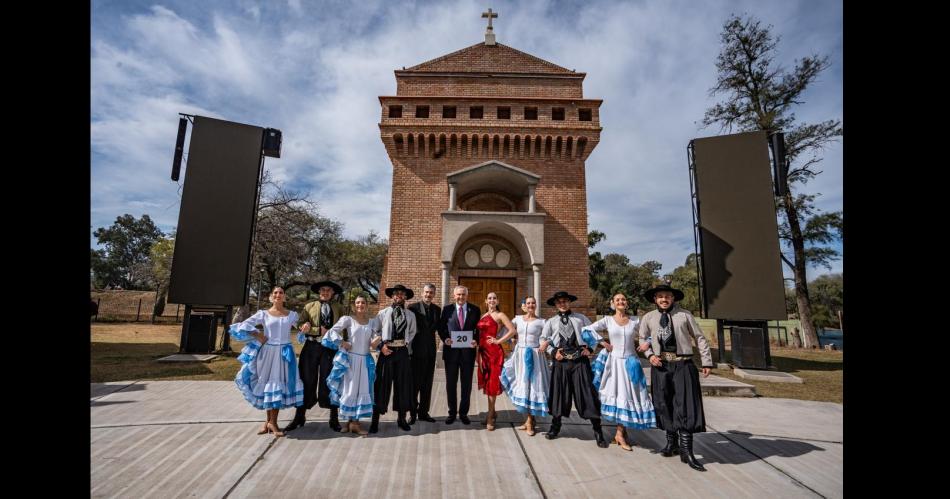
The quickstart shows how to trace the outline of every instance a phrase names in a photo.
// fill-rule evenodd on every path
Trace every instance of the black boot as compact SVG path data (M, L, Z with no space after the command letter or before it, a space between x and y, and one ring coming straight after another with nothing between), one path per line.
M378 432L379 419L380 415L375 409L372 415L371 423L370 427L368 431L369 433L374 434Z
M338 419L338 414L339 410L338 407L331 407L330 412L329 426L333 431L338 432L342 429Z
M598 447L603 448L608 448L609 444L606 440L602 432L601 422L599 418L590 419L592 423L595 439Z
M665 457L670 457L674 455L679 453L679 447L677 441L678 437L676 432L667 430L666 432L666 446L660 450L660 454Z
M549 431L545 435L545 439L552 440L558 437L558 434L561 428L561 417L560 416L556 417L553 417L551 425Z
M680 447L680 457L682 462L687 463L692 468L699 471L707 471L696 459L693 454L692 448L693 440L693 434L681 429L679 433Z
M406 422L405 417L405 412L403 411L398 412L397 424L402 430L406 431L410 431L411 429L410 425Z
M306 409L302 406L298 406L296 409L295 415L292 421L288 426L284 428L283 432L288 432L293 430L299 427L303 427L305 423L305 419Z

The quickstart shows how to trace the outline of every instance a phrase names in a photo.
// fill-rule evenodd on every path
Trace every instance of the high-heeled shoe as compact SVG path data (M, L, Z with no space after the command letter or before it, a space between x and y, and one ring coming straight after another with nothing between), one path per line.
M536 433L535 428L535 424L531 423L532 424L526 423L526 428L527 426L526 432L528 436L534 436Z
M628 444L627 443L623 437L622 435L616 434L614 438L614 442L618 444L623 450L628 451L632 451L632 447Z
M270 433L270 430L268 426L268 422L265 422L265 423L262 429L258 432L256 433L259 435Z
M486 426L488 431L494 431L495 427L494 423L495 423L496 414L494 412L490 413L486 421Z
M365 436L369 433L362 429L358 421L353 421L349 423L349 431L354 434L361 436Z
M341 430L340 428L340 433L347 433L352 432L352 426L353 422L351 421L344 425L343 424Z
M267 425L269 432L274 434L275 438L279 438L285 436L285 433L281 431L280 430L276 424L268 421Z

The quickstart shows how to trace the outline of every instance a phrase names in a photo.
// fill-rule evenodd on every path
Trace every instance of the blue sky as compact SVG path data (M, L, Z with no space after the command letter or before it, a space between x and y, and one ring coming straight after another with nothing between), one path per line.
M604 100L600 113L603 130L600 143L587 161L589 227L608 234L596 250L627 254L634 263L657 259L669 273L693 251L686 146L690 139L721 134L719 129L699 128L705 109L724 97L710 97L722 25L731 13L755 15L780 36L778 62L789 69L801 56L828 55L832 64L807 91L795 113L800 123L842 118L842 6L840 2L767 0L759 1L489 1L406 2L388 1L113 1L93 0L91 7L91 244L95 247L94 228L110 225L120 214L150 215L165 232L176 226L182 185L169 179L179 111L279 129L283 132L282 157L264 163L272 175L317 200L322 214L344 223L347 236L356 237L373 230L388 238L392 167L379 136L379 95L395 95L394 68L408 67L484 40L485 21L479 15L489 7L501 14L493 23L497 41L567 68L587 73L583 95ZM842 210L842 140L823 151L822 174L808 183L801 192L821 193L816 205L823 211ZM810 278L830 271L809 268ZM841 273L841 259L830 270Z

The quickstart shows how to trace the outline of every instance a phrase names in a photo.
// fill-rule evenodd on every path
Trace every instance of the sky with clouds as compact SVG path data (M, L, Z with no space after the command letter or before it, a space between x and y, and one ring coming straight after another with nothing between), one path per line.
M411 66L484 40L485 22L479 15L489 7L501 14L493 23L498 42L587 75L583 96L605 100L600 109L602 140L587 161L589 227L608 234L596 250L626 254L636 264L650 259L663 263L662 273L674 270L694 249L686 146L691 139L721 134L719 129L699 127L705 110L725 97L708 95L715 81L721 28L730 14L752 14L780 36L777 62L790 69L804 55L828 55L831 65L805 93L795 114L800 123L843 118L842 3L812 0L487 1L252 1L236 0L170 1L94 0L91 5L91 245L96 247L92 229L111 225L120 214L149 215L165 232L177 225L182 183L169 180L179 113L196 114L282 130L282 158L266 158L265 167L275 177L317 199L321 213L344 223L346 236L355 237L374 231L388 237L392 168L379 135L380 95L395 95L394 69ZM823 151L822 173L799 192L820 193L816 205L823 211L842 210L842 140ZM809 278L829 272L823 267L809 270ZM841 273L843 261L838 260L830 271Z

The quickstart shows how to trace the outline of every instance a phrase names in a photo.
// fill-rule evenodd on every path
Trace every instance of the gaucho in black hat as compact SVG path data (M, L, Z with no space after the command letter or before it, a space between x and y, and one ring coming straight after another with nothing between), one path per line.
M374 408L369 433L378 433L379 415L386 414L391 394L393 399L392 408L398 413L397 424L402 430L409 431L411 428L405 418L407 411L414 411L413 396L413 384L411 362L411 343L417 331L415 315L406 308L406 301L414 296L413 290L397 283L394 287L385 289L385 294L392 299L392 305L379 311L377 318L381 324L381 334L382 340L376 370L374 389Z
M320 408L330 408L330 417L329 426L335 431L342 430L338 418L338 406L332 405L330 398L330 391L325 381L332 369L332 362L336 351L322 344L323 335L343 316L342 306L336 301L331 302L336 294L342 294L342 286L330 281L321 281L312 285L310 289L319 294L319 299L305 304L298 320L298 328L309 322L311 328L305 336L306 340L299 356L299 371L304 387L304 405L296 408L295 418L283 431L291 431L305 424L306 411L319 403ZM348 333L343 331L345 341Z
M651 394L656 414L657 427L666 431L666 446L659 452L667 458L678 452L682 461L698 471L707 471L694 457L692 449L693 432L706 432L699 374L693 359L692 341L695 341L701 360L703 377L707 377L713 365L709 344L693 315L675 303L684 298L683 292L666 284L661 284L644 292L645 298L657 305L657 309L646 313L640 323L639 335L640 345L648 343L650 347L644 352L651 364Z
M548 305L557 307L557 314L545 322L541 335L541 347L556 356L552 371L548 397L550 412L553 418L550 429L545 436L548 440L557 438L560 430L562 417L570 416L572 401L580 417L591 420L597 445L603 449L609 446L601 430L601 412L599 396L592 382L593 377L589 356L596 346L598 338L589 333L581 330L592 323L585 315L570 312L570 304L578 298L563 291L559 291L546 301Z

